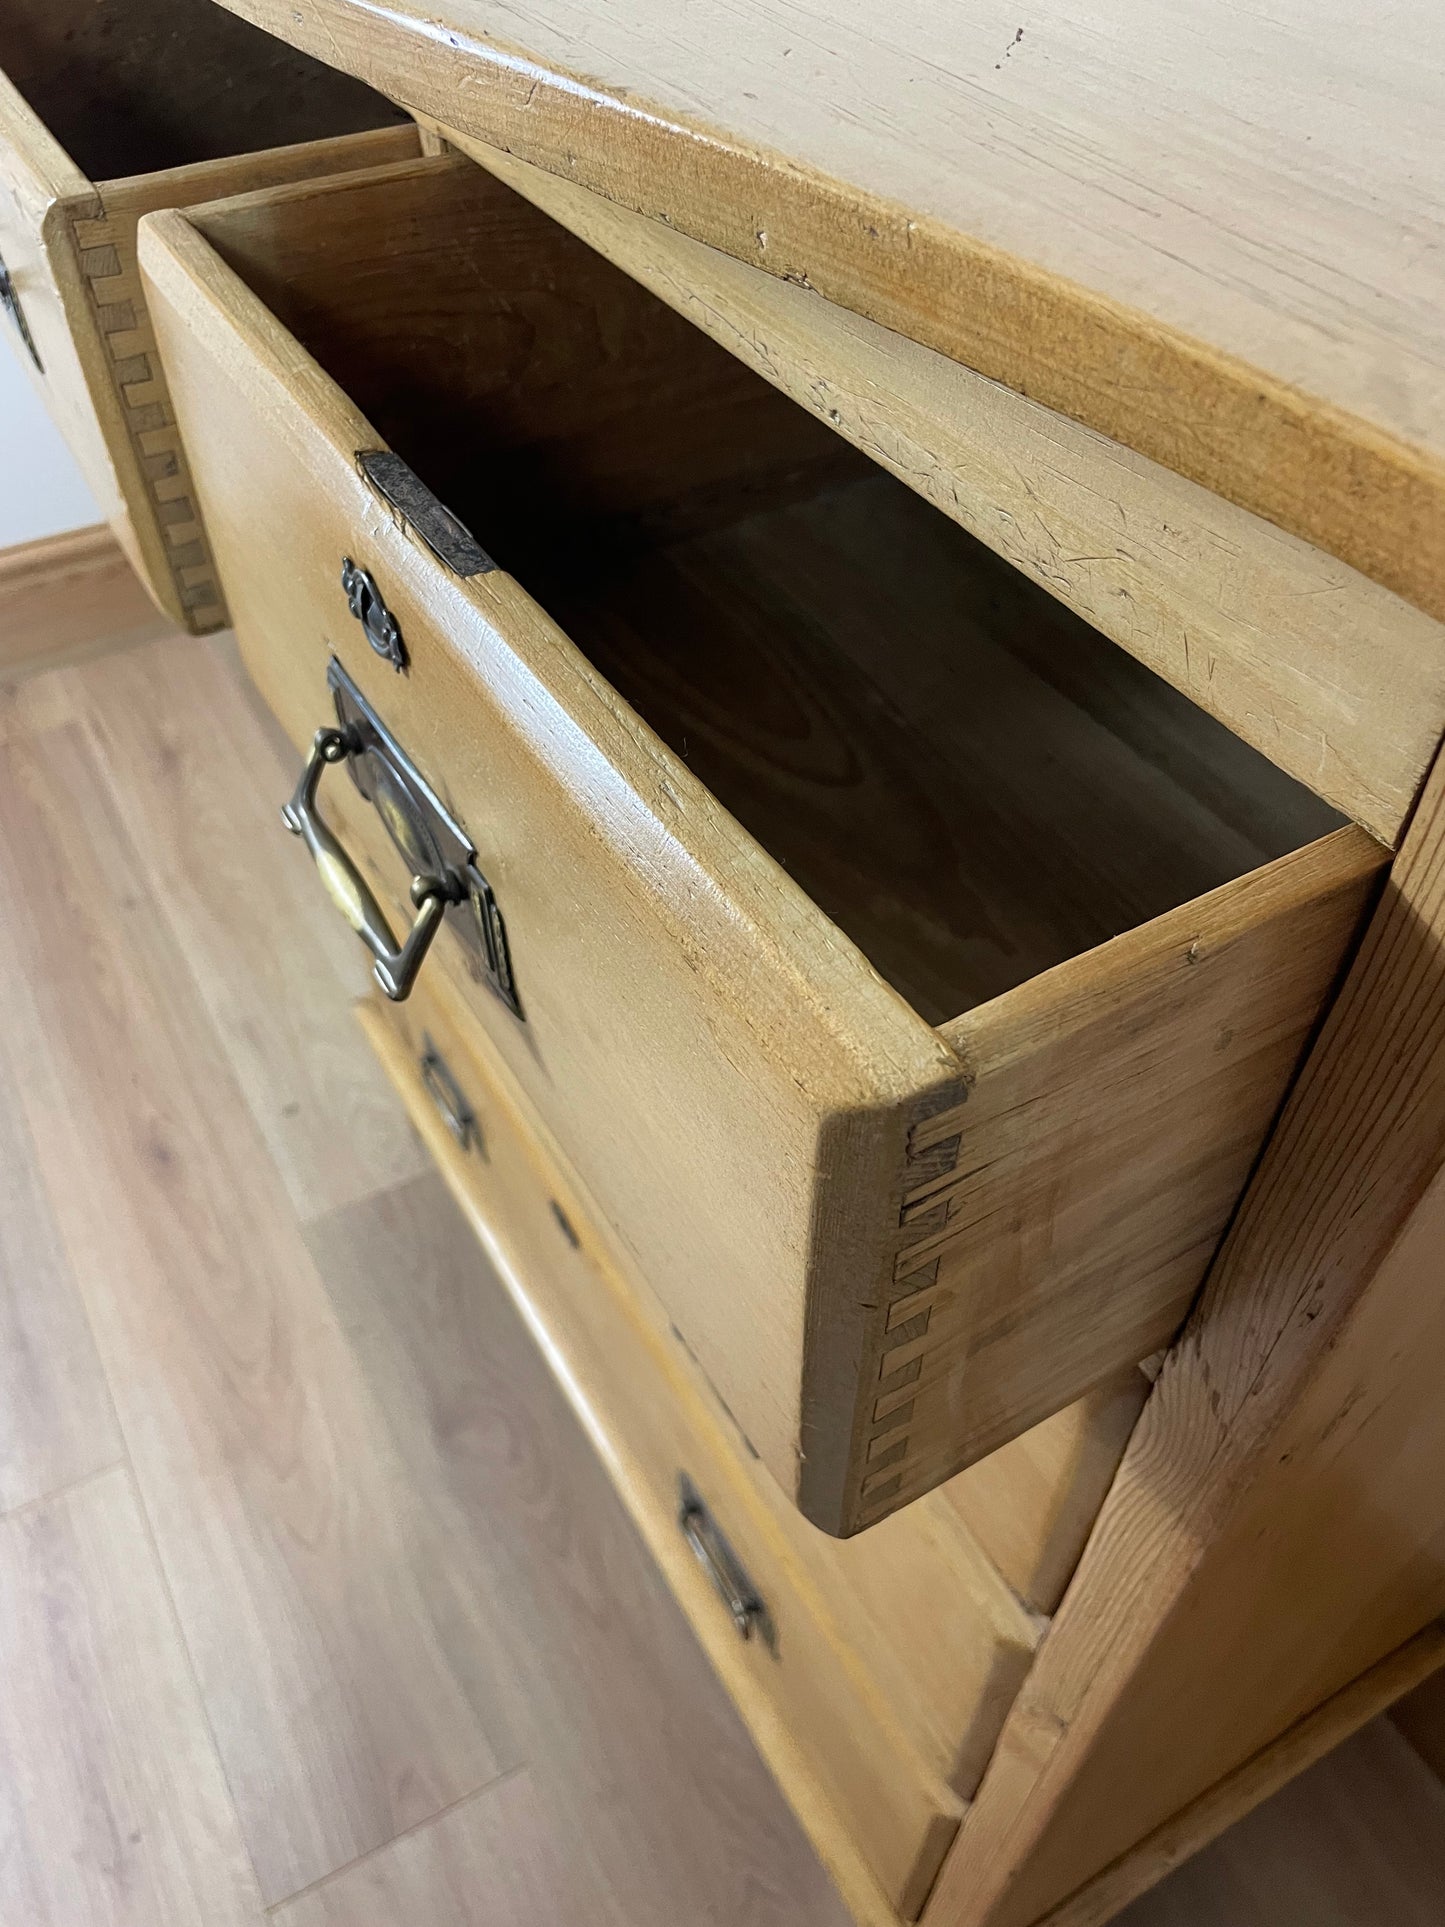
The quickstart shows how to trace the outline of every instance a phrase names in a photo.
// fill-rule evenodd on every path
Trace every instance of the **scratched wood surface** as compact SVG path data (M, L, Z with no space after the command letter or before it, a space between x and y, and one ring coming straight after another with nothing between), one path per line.
M713 0L679 10L660 0L622 0L600 12L585 0L394 0L225 0L232 10L453 126L855 308L1126 443L1337 554L1436 614L1445 613L1445 307L1441 239L1445 24L1432 0L1410 0L1383 19L1362 0L1277 0L1267 9L1189 13L1132 0L1087 7L1074 0L906 0L883 11L861 0Z

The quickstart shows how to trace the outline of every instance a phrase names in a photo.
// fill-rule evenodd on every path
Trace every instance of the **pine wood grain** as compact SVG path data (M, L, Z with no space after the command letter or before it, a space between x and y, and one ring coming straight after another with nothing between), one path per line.
M1057 1609L1141 1411L1150 1382L1136 1366L984 1458L939 1488L937 1496L958 1510L976 1541L1030 1609L1051 1616Z
M1169 1356L1031 1679L1020 1697L929 1910L929 1927L1024 1927L1445 1608L1439 1557L1445 1417L1434 1367L1445 1337L1438 1273L1445 1218L1445 986L1440 933L1445 926L1445 774L1437 766L1361 948L1261 1163L1192 1321Z
M502 565L520 574L518 555L543 557L578 540L578 524L600 517L686 527L726 518L819 476L869 473L869 463L821 423L794 407L583 243L464 160L456 157L411 168L393 167L318 193L298 180L294 191L227 195L227 205L196 216L220 253L367 416L374 436L399 452Z
M1445 722L1445 655L1438 623L1340 562L1192 482L907 338L825 300L810 288L773 276L511 155L458 136L461 149L644 283L656 295L1107 636L1382 840L1395 843Z
M80 707L117 812L128 828L146 884L159 905L299 1217L311 1218L421 1171L425 1157L379 1074L351 1048L349 1002L366 987L365 959L340 922L318 916L311 869L279 823L278 807L294 786L295 770L241 695L238 670L212 646L177 637L119 655L87 670Z
M1105 15L1043 0L1021 14L1002 0L906 0L897 8L716 0L680 15L654 0L629 0L599 16L586 0L521 0L483 22L474 6L399 0L382 10L350 0L225 0L234 11L461 132L549 169L891 326L1179 471L1341 557L1436 615L1445 614L1445 546L1437 539L1445 490L1445 339L1440 318L1439 19L1425 0L1379 23L1359 6L1321 17L1305 0L1206 19L1123 0Z
M254 1927L262 1915L259 1895L149 1536L125 1471L111 1471L0 1524L0 1916L22 1927Z
M1075 959L942 1028L970 1070L969 1099L920 1125L911 1142L920 1180L907 1191L885 1369L912 1373L864 1398L857 1422L881 1450L903 1442L875 1499L865 1482L862 1509L904 1502L1014 1437L1022 1416L1036 1422L1066 1403L1065 1385L1105 1383L1124 1359L1138 1360L1167 1345L1184 1319L1318 1017L1379 888L1382 852L1353 825ZM950 1390L965 1372L974 1380L965 1442ZM1045 1294L1052 1343L1045 1357L1030 1309Z
M173 385L211 424L196 453L213 534L237 565L228 569L242 653L265 698L299 746L326 714L325 657L332 648L364 689L381 666L345 609L338 561L354 551L377 573L407 639L414 670L374 688L392 731L443 781L476 838L519 958L527 958L525 1030L489 994L478 1012L534 1087L568 1088L579 1116L601 1102L609 1123L587 1140L609 1166L609 1215L650 1244L644 1274L673 1282L678 1320L786 1490L797 1485L801 1354L808 1266L853 1271L860 1294L838 1305L838 1327L857 1326L871 1279L887 1266L897 1226L875 1201L895 1187L902 1135L893 1113L952 1083L958 1061L636 718L510 576L451 577L378 504L353 459L376 432L181 216L147 221L141 237ZM343 247L355 261L373 234L364 196L338 195L324 188L327 209L350 208ZM746 1321L716 1288L718 1274L770 1282L751 1296ZM468 164L429 160L404 169L425 200L435 184ZM648 1052L629 1052L620 1084L615 1039L647 1033ZM269 421L295 452L278 464L259 429ZM837 1143L820 1152L819 1129L835 1116ZM354 823L340 784L326 805ZM814 1173L823 1170L830 1195L815 1197ZM605 1030L589 1013L611 1009Z
M84 739L73 725L7 749L0 770L0 953L10 991L6 1023L24 1105L68 1257L78 1278L265 1899L278 1900L480 1786L513 1760L485 1638L457 1593L449 1550L423 1513L414 1513L275 1173L178 947L156 914L147 881Z
M931 1023L942 1020L1334 826L1330 811L936 514L517 196L458 161L246 198L196 219L226 261L630 703ZM386 271L377 272L378 234L389 235ZM693 530L702 495L711 526Z
M940 1024L1335 827L1334 814L889 479L875 474L658 547L579 539L516 558L497 552L613 686L929 1023Z

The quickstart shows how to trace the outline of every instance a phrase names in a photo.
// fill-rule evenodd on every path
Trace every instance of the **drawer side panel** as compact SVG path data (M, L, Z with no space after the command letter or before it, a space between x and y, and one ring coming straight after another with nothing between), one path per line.
M876 1380L853 1517L863 1527L974 1462L1119 1368L1166 1345L1184 1318L1375 893L1388 853L1352 825L1058 969L944 1027L972 1073L968 1101L914 1131L893 1294L875 1329Z

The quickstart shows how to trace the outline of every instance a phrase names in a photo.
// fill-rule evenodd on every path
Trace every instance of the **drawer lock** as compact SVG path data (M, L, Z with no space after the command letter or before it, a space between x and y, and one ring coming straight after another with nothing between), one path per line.
M11 275L2 258L0 258L0 304L15 327L36 369L43 373L43 366L30 330Z
M678 1480L678 1524L689 1546L727 1608L739 1634L745 1641L756 1635L775 1653L777 1649L776 1630L766 1605L687 1474L681 1473Z
M385 994L396 1002L407 998L435 934L450 913L478 974L520 1019L523 1015L513 975L506 928L493 891L479 867L471 841L373 711L339 663L333 660L327 673L336 708L337 724L319 729L295 791L281 813L288 828L304 840L333 900L374 957L373 976ZM360 794L373 806L411 873L410 898L417 914L404 940L399 943L359 868L318 812L317 792L326 767L345 762Z

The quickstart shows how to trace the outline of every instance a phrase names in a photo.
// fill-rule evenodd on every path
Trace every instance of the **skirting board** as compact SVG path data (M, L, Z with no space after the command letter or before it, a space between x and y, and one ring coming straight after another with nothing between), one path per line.
M108 527L100 525L52 536L0 550L0 677L12 679L107 649L169 633L174 625L156 610Z

